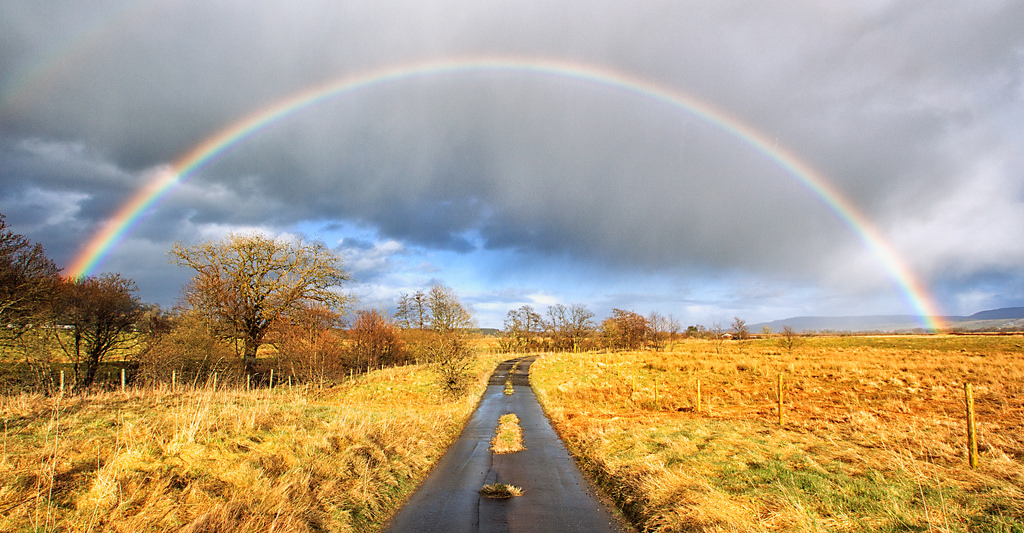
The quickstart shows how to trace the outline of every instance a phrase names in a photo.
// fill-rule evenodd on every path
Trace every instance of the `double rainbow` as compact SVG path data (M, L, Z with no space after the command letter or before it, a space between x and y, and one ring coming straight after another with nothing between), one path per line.
M651 81L599 66L540 58L474 57L415 62L374 69L354 74L292 94L231 124L212 135L181 156L126 202L88 243L70 265L68 276L76 279L90 275L151 207L173 188L226 150L275 123L329 99L399 81L456 74L497 72L530 74L566 78L617 89L666 104L725 131L772 161L795 178L816 196L853 230L878 259L899 287L926 329L938 331L944 329L940 314L923 284L917 279L892 247L859 210L828 183L822 175L791 152L744 123L722 111L681 92Z

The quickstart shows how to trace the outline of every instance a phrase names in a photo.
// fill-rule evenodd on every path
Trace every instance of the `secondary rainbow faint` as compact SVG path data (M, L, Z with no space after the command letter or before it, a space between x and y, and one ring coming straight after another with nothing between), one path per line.
M726 132L766 157L800 182L851 228L878 259L920 318L923 328L935 331L946 330L941 314L926 288L882 235L854 205L829 184L825 177L790 151L743 122L716 108L689 95L656 82L596 65L542 58L472 56L404 63L359 72L291 94L244 117L216 132L182 155L131 197L90 240L69 267L68 277L78 280L96 271L106 257L145 214L177 185L229 148L245 140L263 129L326 100L388 84L419 78L495 72L528 74L566 78L613 88L664 103Z

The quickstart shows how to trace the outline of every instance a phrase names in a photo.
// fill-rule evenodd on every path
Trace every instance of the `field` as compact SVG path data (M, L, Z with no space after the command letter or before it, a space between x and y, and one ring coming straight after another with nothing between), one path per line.
M879 336L875 337L805 337L789 348L780 337L740 341L683 340L661 351L540 355L530 379L553 423L587 472L599 481L642 531L1024 531L1024 336ZM460 431L496 363L509 355L489 355L479 358L471 391L458 399L443 394L431 369L416 365L372 372L332 388L290 387L245 391L207 385L170 390L167 386L60 398L26 394L0 397L4 423L0 461L0 531L159 531L376 531ZM979 467L971 470L966 459L965 381L973 384L980 451ZM780 426L777 389L782 375L783 419Z
M375 371L330 389L280 387L254 390L215 389L210 385L173 391L165 387L59 398L34 395L0 396L4 423L0 461L0 531L375 531L424 475L458 433L486 385L486 379L500 357L486 356L476 361L474 382L466 394L455 399L442 392L432 371L420 365Z
M1024 338L1018 336L801 337L790 352L780 338L723 342L689 340L672 345L667 351L544 355L533 365L532 383L554 424L584 468L601 483L642 531L1024 531ZM970 469L966 455L965 381L973 384L980 454L978 469ZM779 424L777 386L782 375L783 425ZM700 411L696 404L698 380L701 393Z

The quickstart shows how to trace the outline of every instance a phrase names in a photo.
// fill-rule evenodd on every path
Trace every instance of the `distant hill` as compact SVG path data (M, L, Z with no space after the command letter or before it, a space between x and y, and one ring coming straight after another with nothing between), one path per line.
M1024 318L1024 307L1012 307L1010 308L1005 308L983 311L973 314L966 318L966 320L1014 320Z
M811 316L795 317L750 325L751 332L758 333L768 326L774 332L779 332L787 325L799 332L908 332L923 329L919 317L912 315L876 315L870 316L821 317ZM1013 307L982 311L969 316L947 316L942 318L951 328L972 331L1010 329L1024 330L1024 307Z

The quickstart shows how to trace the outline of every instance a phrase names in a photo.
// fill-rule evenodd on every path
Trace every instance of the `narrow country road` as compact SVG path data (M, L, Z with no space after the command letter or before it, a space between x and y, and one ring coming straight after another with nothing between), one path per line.
M530 532L552 532L621 533L634 531L617 510L601 501L595 489L582 475L544 414L529 384L528 371L534 358L522 358L503 362L492 376L481 401L459 438L440 460L429 476L386 526L385 531L393 533ZM519 418L526 450L510 454L494 455L489 447L500 415L514 412ZM522 488L524 492L521 496L507 499L488 499L478 493L483 484L506 483ZM505 383L510 377L515 391L513 395L504 395Z

